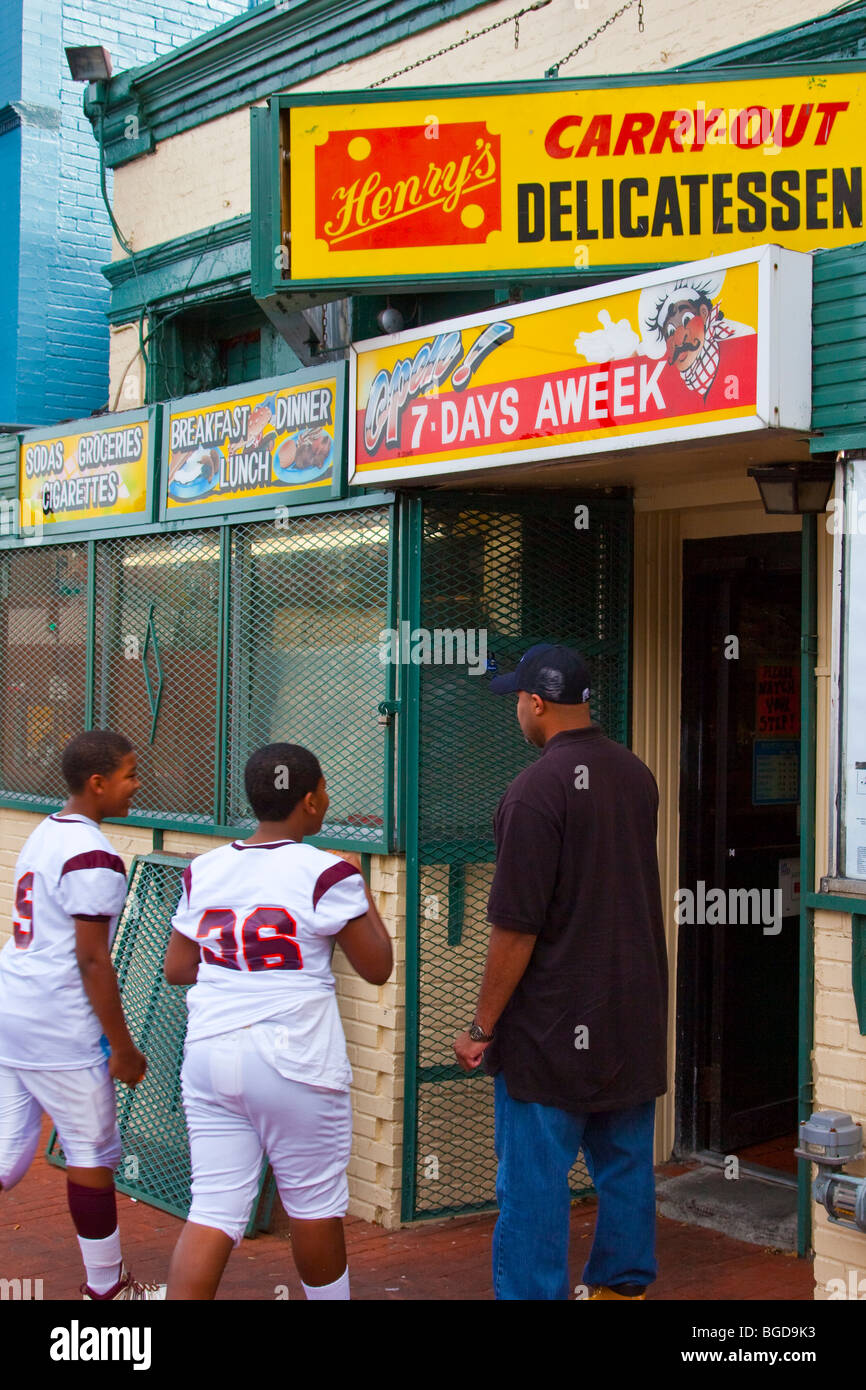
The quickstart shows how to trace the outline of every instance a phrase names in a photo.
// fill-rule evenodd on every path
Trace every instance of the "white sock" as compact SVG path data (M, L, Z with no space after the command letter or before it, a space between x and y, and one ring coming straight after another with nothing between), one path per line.
M95 1293L102 1294L109 1292L121 1278L122 1262L119 1227L109 1236L102 1239L88 1239L78 1235L78 1241L85 1266L88 1287Z
M348 1266L339 1278L332 1283L322 1286L309 1286L302 1282L302 1286L308 1301L324 1300L335 1301L350 1301L349 1280Z

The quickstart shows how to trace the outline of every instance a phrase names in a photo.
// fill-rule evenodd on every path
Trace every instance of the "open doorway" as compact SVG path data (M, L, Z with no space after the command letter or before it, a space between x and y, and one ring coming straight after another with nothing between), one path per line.
M730 1157L796 1181L799 859L799 801L800 537L793 532L685 542L684 551L680 820L681 828L678 997L677 1146L680 1152Z

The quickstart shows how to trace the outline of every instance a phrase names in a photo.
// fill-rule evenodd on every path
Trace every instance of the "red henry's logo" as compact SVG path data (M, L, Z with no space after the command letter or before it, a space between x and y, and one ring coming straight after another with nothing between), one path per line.
M326 143L316 149L316 235L334 251L345 249L388 249L425 246L484 244L490 232L501 229L500 137L489 133L484 122L459 123L337 132L331 132Z

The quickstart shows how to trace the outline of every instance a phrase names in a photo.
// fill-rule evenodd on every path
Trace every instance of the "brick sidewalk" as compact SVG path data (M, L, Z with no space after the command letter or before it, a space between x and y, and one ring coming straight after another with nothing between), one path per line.
M350 1217L346 1224L353 1298L361 1300L490 1300L490 1244L495 1217L486 1215L417 1224L392 1233ZM661 1300L761 1300L811 1301L813 1290L812 1263L730 1239L722 1234L660 1218L658 1225L659 1278L648 1297ZM75 1299L84 1276L65 1197L65 1174L42 1158L48 1133L46 1127L39 1156L25 1179L9 1194L0 1193L0 1278L43 1278L45 1299ZM302 1297L286 1234L279 1232L244 1241L231 1258L218 1298L265 1300ZM119 1194L118 1207L125 1259L137 1278L164 1281L168 1262L182 1224L178 1219ZM572 1282L577 1285L594 1225L594 1202L577 1203L572 1213Z

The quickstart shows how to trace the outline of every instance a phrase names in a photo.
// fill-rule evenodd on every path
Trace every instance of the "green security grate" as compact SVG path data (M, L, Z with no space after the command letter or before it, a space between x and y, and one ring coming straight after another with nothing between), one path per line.
M187 1132L181 1097L180 1076L187 1019L184 989L168 985L162 976L163 961L171 930L170 921L179 900L187 859L155 854L135 858L130 877L130 888L112 950L124 1011L133 1039L149 1060L145 1079L134 1089L117 1083L118 1120L124 1152L114 1176L119 1191L179 1217L186 1217L190 1202L190 1161ZM259 1199L246 1233L267 1228L274 1196L273 1182L266 1183L264 1167ZM47 1154L52 1163L66 1166L55 1130L50 1137Z
M211 825L214 819L214 756L216 733L219 635L220 539L217 530L197 530L183 533L156 535L99 542L96 547L93 727L121 729L137 749L142 787L133 804L132 822L156 818L168 823Z
M290 531L268 522L238 526L234 533L230 630L231 673L228 700L228 816L232 825L249 823L252 817L243 792L243 767L250 750L270 741L288 741L309 747L319 758L329 788L330 806L320 837L329 843L348 842L366 850L388 847L390 836L391 729L379 722L379 706L390 695L395 671L379 660L379 633L390 624L391 594L390 576L391 510L383 507L293 518Z
M348 506L290 517L280 508L272 520L4 551L0 556L0 802L44 811L64 798L57 757L65 742L83 728L117 728L133 740L142 783L128 818L128 824L231 833L252 822L243 792L243 767L250 750L268 741L301 742L318 754L329 783L331 807L321 838L333 846L369 851L390 849L394 839L394 724L380 708L394 699L397 671L379 659L381 631L394 625L394 560L392 507Z
M485 675L469 675L466 666L426 664L413 669L419 707L417 829L410 839L408 912L417 923L417 936L409 944L406 1134L404 1148L404 1219L484 1209L496 1201L492 1079L480 1073L468 1078L454 1062L452 1038L471 1021L489 935L485 909L495 861L491 819L506 785L536 756L523 740L515 717L514 700L491 696ZM428 630L482 629L500 672L512 669L528 646L541 641L562 642L582 650L593 670L593 715L613 739L627 740L631 546L631 504L627 500L576 498L547 492L530 497L437 497L419 504L421 567L411 620ZM582 1159L570 1175L575 1195L591 1188ZM587 502L587 526L575 526L575 504Z
M5 800L26 808L64 796L58 754L67 741L84 726L86 702L87 638L87 546L79 544L7 551L0 557L0 789Z

